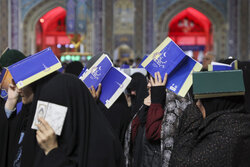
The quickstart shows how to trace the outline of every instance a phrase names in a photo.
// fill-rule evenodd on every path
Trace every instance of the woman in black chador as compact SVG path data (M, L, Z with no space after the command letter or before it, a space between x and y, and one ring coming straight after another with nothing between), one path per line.
M54 73L38 81L36 90L34 94L34 98L32 103L30 115L27 122L27 127L31 127L35 113L37 101L40 100L49 102L64 106L68 108L61 135L56 137L54 133L53 133L46 139L41 140L40 132L45 131L39 126L39 132L30 128L26 128L25 135L22 144L19 148L22 147L21 163L21 167L68 167L114 167L121 166L122 162L122 151L118 140L110 129L109 125L103 115L98 109L94 100L86 87L78 78L71 75ZM42 125L45 125L44 121L41 121Z
M170 162L170 166L175 167L192 167L196 166L209 167L250 167L250 115L244 108L244 96L232 96L230 97L218 97L198 100L197 105L200 109L193 105L190 105L187 110L183 114L179 128L179 133L175 140L174 148L172 154Z

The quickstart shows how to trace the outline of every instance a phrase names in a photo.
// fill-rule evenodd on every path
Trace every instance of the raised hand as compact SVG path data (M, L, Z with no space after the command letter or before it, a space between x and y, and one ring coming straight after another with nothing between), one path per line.
M161 72L155 72L155 77L154 79L151 75L150 78L150 82L151 86L165 86L167 81L167 72L165 75L163 81L162 80L160 73Z
M17 89L16 85L12 79L12 83L9 84L8 89L8 96L7 100L5 104L5 108L9 110L11 110L15 109L18 99L19 95L18 88Z
M96 100L100 97L101 89L101 84L99 84L98 87L97 92L94 87L95 86L91 86L91 88L89 88L89 90L91 93L94 99Z

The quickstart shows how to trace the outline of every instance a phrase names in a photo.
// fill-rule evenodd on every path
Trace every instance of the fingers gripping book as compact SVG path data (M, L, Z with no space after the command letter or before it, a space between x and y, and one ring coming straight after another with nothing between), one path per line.
M67 107L52 103L44 101L38 100L35 114L32 126L31 128L37 130L38 129L36 125L40 123L38 119L39 118L44 118L48 123L54 131L56 135L60 136L62 131L63 126L67 111Z

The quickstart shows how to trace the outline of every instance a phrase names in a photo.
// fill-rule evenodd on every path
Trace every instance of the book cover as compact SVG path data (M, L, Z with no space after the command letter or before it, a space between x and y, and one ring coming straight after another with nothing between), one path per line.
M184 97L192 85L192 73L195 71L199 71L202 69L202 65L198 62L185 54L180 47L176 44L168 37L140 64L154 77L154 73L158 71L160 72L162 78L164 78L166 72L168 76L166 87L167 89L172 91L176 94L180 96Z
M243 74L241 70L229 70L227 71L215 71L201 72L193 73L193 92L195 99L203 98L207 98L223 96L244 95L245 91L245 89L243 79Z
M8 87L12 80L12 77L9 71L5 68L4 67L1 73L0 78L1 87L0 88L1 88L0 92L1 90L0 94L1 98L6 99L8 95Z
M192 57L187 56L179 67L177 68L171 73L168 76L166 87L167 89L172 91L176 94L180 96L184 97L192 85L193 83L192 73L200 71L202 69L202 65L198 62L191 58Z
M217 71L232 70L237 70L238 68L238 62L239 61L235 60L230 64L226 64L217 62L212 62L212 63L208 65L208 71Z
M37 119L41 117L44 118L52 128L54 131L56 135L60 136L62 131L63 126L67 111L67 107L52 103L44 101L38 100L35 114L33 122L31 128L36 130L38 129L36 125L40 123Z
M111 106L118 98L128 85L130 83L131 79L128 75L121 71L115 68L112 63L107 54L103 54L99 56L98 57L94 56L95 62L91 60L91 61L86 68L84 68L79 76L79 79L83 81L88 88L89 88L93 85L95 89L97 89L100 82L102 86L102 88L101 93L99 98L102 103L108 108L112 107Z
M169 76L173 70L178 66L181 64L182 60L186 58L186 56L185 54L177 44L168 37L148 56L141 64L141 66L145 68L153 77L154 75L154 73L158 71L160 72L162 78L164 78L166 72Z
M138 66L138 68L144 68L142 65L143 62L145 62L143 61L147 59L148 55L145 55L141 61Z
M56 56L54 54L51 49L52 48L47 48L18 62L12 65L7 68L8 70L11 74L16 84L19 89L53 72L61 68L62 66L60 62Z
M88 69L84 68L79 77L86 85L89 88L93 85L96 90L98 86L98 84L102 81L106 74L110 69L112 67L112 63L108 56L106 54L102 54L100 58L96 60L96 62ZM93 58L95 58L94 56Z

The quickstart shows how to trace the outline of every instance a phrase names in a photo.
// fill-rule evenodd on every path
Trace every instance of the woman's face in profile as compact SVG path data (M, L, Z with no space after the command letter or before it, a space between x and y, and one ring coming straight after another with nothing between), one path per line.
M19 93L22 99L23 104L27 104L32 102L34 94L32 88L29 86L25 86L27 87L24 87L20 89L18 89L18 93Z

